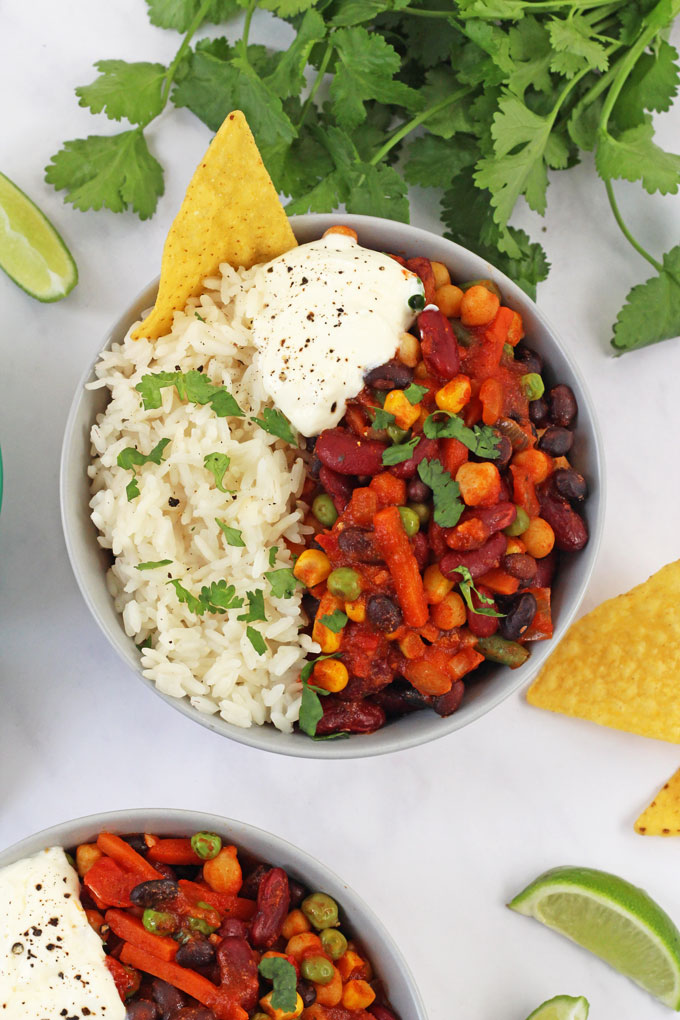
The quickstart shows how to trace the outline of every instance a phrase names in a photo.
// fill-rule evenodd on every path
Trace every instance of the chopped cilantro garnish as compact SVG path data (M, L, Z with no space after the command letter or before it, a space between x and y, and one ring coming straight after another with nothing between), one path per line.
M137 649L140 651L151 648L152 646L152 642L151 635L148 635L146 639L136 645Z
M226 541L229 546L238 547L245 547L245 543L243 540L241 530L229 526L221 519L215 518L215 521L224 535Z
M263 419L254 418L250 419L266 432L284 440L293 445L297 445L297 438L289 421L281 411L266 407L263 410Z
M262 589L257 589L254 591L247 591L246 596L249 607L247 612L241 614L236 618L240 621L250 622L265 621L266 617L264 605L264 594Z
M413 455L416 447L421 437L415 436L405 443L391 446L384 450L382 456L382 464L385 466L392 466L410 459Z
M246 635L252 646L259 655L264 655L267 650L267 646L261 633L256 629L250 626L247 626L246 631Z
M179 372L163 372L144 375L135 388L141 395L145 411L161 407L161 389L174 385L180 400L202 405L210 404L217 417L243 417L244 413L231 393L223 386L213 384L205 375L197 370L191 370L185 373Z
M439 460L422 460L418 466L418 472L422 481L431 488L434 504L434 521L442 527L452 527L456 525L464 509L464 505L460 498L460 489L458 484L444 468Z
M272 571L265 572L264 576L270 583L272 596L276 598L290 598L295 592L297 585L303 583L294 576L292 568L285 567Z
M428 392L428 387L424 387L413 383L404 389L404 395L412 405L418 404L421 400Z
M198 311L195 311L195 317L199 320L205 324L206 320L202 315L200 315Z
M147 561L136 565L136 569L140 571L145 571L172 564L174 560L168 559L164 559L159 561Z
M138 496L140 492L136 475L136 467L151 463L159 465L163 459L162 455L165 448L171 441L168 437L159 441L159 442L148 455L141 454L135 447L127 447L118 454L117 463L121 468L133 471L133 478L126 487L127 499L131 501Z
M500 438L491 427L484 425L476 425L471 428L467 427L459 416L445 411L437 411L427 417L423 426L424 434L429 438L456 438L472 452L478 456L488 459L498 458Z
M381 407L377 407L372 409L374 417L373 423L373 427L378 430L382 430L386 429L391 425L395 424L395 415L386 411Z
M334 610L333 613L322 616L320 622L330 631L337 634L344 628L348 621L348 616L340 610Z
M265 957L259 962L258 969L261 976L274 983L271 998L271 1007L286 1014L293 1013L296 1007L297 999L297 977L295 969L289 961L282 957Z
M492 608L485 608L484 605L477 607L473 604L472 597L472 592L474 592L480 602L489 606L493 606L493 600L479 591L474 584L469 569L463 566L456 568L455 572L461 576L461 580L458 585L462 596L469 610L475 614L496 617L501 617L505 615Z
M204 456L204 467L214 475L216 487L224 493L231 491L222 485L225 473L229 466L230 462L230 457L217 451Z
M277 557L279 546L272 546L269 551L268 558L269 566L273 568L276 561L276 555Z
M167 583L174 586L179 602L186 604L190 611L200 616L204 615L206 611L215 614L222 614L230 609L243 607L243 599L235 595L235 588L224 580L214 582L209 586L203 586L199 596L195 596L185 588L178 579L171 579Z

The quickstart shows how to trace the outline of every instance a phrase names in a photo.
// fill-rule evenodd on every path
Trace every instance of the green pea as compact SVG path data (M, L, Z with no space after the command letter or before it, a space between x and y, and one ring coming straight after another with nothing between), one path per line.
M394 444L400 444L408 434L408 431L401 428L395 424L387 425L387 434Z
M411 309L417 311L421 311L425 306L425 302L424 289L423 291L413 295L408 300L408 304Z
M220 837L214 833L204 832L198 832L191 837L191 845L194 852L197 856L203 860L210 860L216 857L219 853L222 847L222 841Z
M166 935L172 933L177 927L177 921L173 913L158 911L148 908L144 910L142 917L142 922L147 931L156 934Z
M209 935L216 931L216 927L210 925L208 922L201 918L189 917L188 920L188 925L191 930L199 932L204 935Z
M409 503L408 508L417 515L421 526L425 525L430 520L431 514L431 510L430 506L424 503Z
M327 580L327 586L329 591L334 595L347 601L355 601L361 593L361 582L359 574L351 568L345 567L341 567L332 571Z
M506 342L503 346L503 352L508 359L514 360L514 347Z
M323 949L333 960L339 959L346 952L348 943L346 938L339 930L332 928L321 930L320 937Z
M544 383L541 376L537 373L529 373L521 376L521 384L529 401L533 401L538 399L543 396L545 389Z
M457 319L451 319L450 322L458 343L466 348L471 346L474 340L474 334Z
M317 520L325 527L331 527L337 519L338 514L332 499L328 494L321 494L314 499L312 505L312 511Z
M319 892L315 892L302 901L301 908L306 918L318 931L331 927L337 927L339 924L337 903L327 894Z
M529 516L525 510L522 507L518 506L516 507L517 513L516 518L509 526L504 529L504 534L511 536L518 536L525 532L529 526L530 522Z
M399 506L398 509L404 530L410 538L420 530L420 519L417 513L411 507L405 506Z
M308 981L323 985L327 985L333 980L334 974L334 968L332 963L324 957L320 956L309 956L304 958L301 964L301 973L303 978Z

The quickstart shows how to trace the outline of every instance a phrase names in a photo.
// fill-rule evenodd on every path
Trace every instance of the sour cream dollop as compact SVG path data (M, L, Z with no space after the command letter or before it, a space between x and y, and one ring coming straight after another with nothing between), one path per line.
M79 880L61 848L53 847L0 869L0 1017L15 1020L124 1020L126 1011L106 964L101 941L89 924L79 898Z
M423 297L422 281L389 256L360 246L348 235L335 233L298 247L261 266L253 288L259 305L253 311L252 330L263 387L274 403L304 436L314 436L338 423L346 410L346 402L361 390L365 373L394 357L399 345L400 335L412 325L416 313L408 300Z

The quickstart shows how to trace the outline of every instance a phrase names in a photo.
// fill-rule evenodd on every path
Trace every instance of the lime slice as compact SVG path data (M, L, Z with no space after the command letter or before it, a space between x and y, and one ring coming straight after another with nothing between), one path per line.
M589 1009L589 1003L585 997L574 997L566 995L559 995L543 1003L531 1013L527 1020L587 1020Z
M641 889L609 873L587 868L561 867L549 871L540 876L508 904L511 909L542 922L598 956L671 1008L680 1009L680 932L667 914Z
M78 277L76 265L67 247L51 223L31 200L4 175L0 172L0 266L10 278L29 294L42 302L52 302L64 297L71 291L77 282Z

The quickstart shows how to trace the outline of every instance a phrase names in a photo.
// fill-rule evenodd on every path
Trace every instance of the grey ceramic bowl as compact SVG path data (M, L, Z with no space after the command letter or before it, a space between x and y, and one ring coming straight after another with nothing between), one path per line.
M528 344L544 358L546 384L565 383L572 387L580 408L571 460L587 479L590 493L585 510L591 538L585 549L562 564L553 589L555 635L551 641L535 643L529 660L514 672L502 666L485 670L484 678L471 684L458 711L444 720L429 710L401 718L370 735L355 735L345 740L315 742L301 733L283 734L270 725L243 729L195 710L186 699L176 699L161 693L141 673L139 652L125 632L106 585L105 575L109 563L108 554L99 548L88 510L89 494L87 467L90 461L90 427L107 402L107 390L85 391L85 383L94 378L93 365L88 368L76 392L66 428L61 465L61 503L64 532L72 567L83 595L98 624L121 657L149 688L185 715L216 732L245 744L274 752L309 758L350 758L377 755L418 745L448 734L479 718L532 678L573 618L589 582L600 542L604 516L604 477L601 440L590 398L574 362L541 312L518 286L484 260L460 246L431 233L402 223L370 217L332 214L299 216L291 220L299 242L316 239L332 224L343 223L356 228L362 245L411 257L422 255L447 264L454 279L492 278L501 288L506 303L522 313ZM103 349L122 339L130 326L154 300L157 284L154 280L126 310L105 339Z
M198 831L210 831L265 862L283 867L290 875L311 889L327 892L339 903L344 929L355 936L364 945L378 977L383 981L387 998L402 1020L428 1020L423 1002L407 963L387 930L360 897L337 876L314 858L286 841L253 826L217 815L174 809L139 809L101 813L62 823L27 838L0 853L0 868L50 846L72 847L83 842L92 842L101 830L123 835L138 832L148 832L162 836L189 836Z

